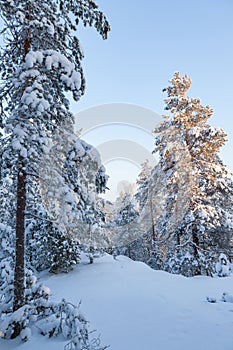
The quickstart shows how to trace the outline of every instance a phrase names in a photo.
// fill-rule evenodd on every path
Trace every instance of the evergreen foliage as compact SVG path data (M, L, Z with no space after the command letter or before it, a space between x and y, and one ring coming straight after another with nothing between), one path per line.
M156 139L156 151L159 155L159 165L153 170L159 174L157 178L164 189L164 199L162 203L162 214L157 218L155 226L157 238L157 245L163 257L164 267L168 271L176 273L182 273L188 276L199 274L213 274L215 262L220 251L230 256L233 226L233 213L232 209L233 189L231 174L219 157L219 151L226 141L226 133L220 128L215 128L206 123L214 111L208 106L203 106L199 98L191 98L185 95L191 84L191 79L187 76L182 76L177 72L170 81L171 85L164 89L168 95L166 102L166 110L171 112L170 116L166 116L164 122L155 129Z
M189 276L200 274L214 275L215 271L215 265L220 252L226 259L231 257L233 229L233 187L232 174L222 162L219 156L219 151L226 141L226 134L221 128L214 128L207 123L213 112L209 106L203 106L199 98L190 98L185 94L191 85L191 79L186 75L182 77L177 71L170 81L170 85L163 90L167 92L165 111L170 111L169 115L164 116L164 121L154 130L156 147L154 152L158 155L159 161L152 171L148 169L148 163L143 164L142 169L137 182L138 186L136 197L139 205L140 219L139 217L140 227L144 232L143 236L135 242L130 254L134 259L144 261L153 268L166 270L173 273ZM216 266L220 270L226 270L219 260Z
M69 270L70 266L78 261L78 241L67 230L65 225L68 221L72 225L74 217L83 218L86 205L95 206L88 202L87 190L79 180L80 175L68 160L73 143L78 143L77 151L82 151L84 147L74 134L73 127L73 116L70 111L67 96L68 91L76 102L84 94L85 82L81 63L83 55L76 33L79 22L95 27L104 40L110 28L106 18L93 0L72 1L48 0L41 2L33 0L0 0L0 15L4 22L4 27L1 32L5 42L0 53L0 127L4 130L1 134L0 193L2 203L0 215L1 271L1 300L8 300L6 294L13 292L12 317L7 328L11 337L17 336L27 323L29 314L37 309L36 302L28 307L25 263L40 269L49 268L55 271ZM43 191L49 188L51 173L46 172L46 164L54 162L55 152L58 159L52 168L56 175L55 180L60 185L56 192L62 192L63 219L66 218L66 222L59 223L50 215L54 212L49 208L49 196L46 200ZM94 182L100 192L105 186L102 175L102 184L96 180L104 172L97 168ZM43 261L47 247L51 250ZM3 292L7 283L9 287L7 293ZM25 242L27 250L27 258L25 259ZM28 338L26 330L22 339ZM36 260L38 252L43 254ZM77 187L73 186L76 181Z
M137 187L137 191L135 195L135 197L139 205L139 210L142 211L142 210L145 206L149 196L149 182L151 174L152 169L150 165L148 160L147 160L142 164L141 169L141 171L138 176L137 183L136 181Z

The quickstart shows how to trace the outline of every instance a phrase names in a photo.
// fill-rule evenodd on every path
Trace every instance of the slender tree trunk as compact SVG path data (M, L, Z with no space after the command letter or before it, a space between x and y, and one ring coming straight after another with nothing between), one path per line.
M18 163L17 193L16 223L16 250L14 278L14 297L13 310L15 311L23 305L24 301L24 295L25 285L24 279L25 271L24 273L25 265L25 219L26 197L26 175L23 156L19 156Z
M20 154L18 158L17 181L17 194L16 223L16 233L15 256L14 285L14 293L13 310L15 311L21 307L24 303L25 281L24 282L25 272L25 219L26 197L26 176L25 159ZM25 33L25 39L23 44L24 52L23 59L25 58L30 49L31 43L31 36L30 29L27 29ZM30 7L26 5L25 12L25 19L28 20L30 19ZM19 326L15 331L15 336L17 336L20 331ZM28 83L26 83L22 92L23 95Z
M176 243L178 247L180 244L180 235L179 231L176 235L177 242Z
M153 211L153 206L152 199L151 196L149 201L150 205L150 211L151 221L152 235L153 245L155 245L156 240L155 225Z
M194 227L192 234L192 238L194 245L193 247L194 251L194 255L198 262L198 256L198 251L199 241L197 233L195 228ZM201 273L201 268L199 264L199 262L198 265L195 269L195 275L200 275Z
M192 234L192 238L194 245L193 250L194 248L194 254L196 258L198 255L198 250L197 248L199 244L198 236L197 235L196 230L194 227Z

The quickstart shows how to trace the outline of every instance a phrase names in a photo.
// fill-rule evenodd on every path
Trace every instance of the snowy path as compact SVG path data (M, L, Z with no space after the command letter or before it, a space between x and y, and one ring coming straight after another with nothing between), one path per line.
M197 350L205 350L209 348L213 350L233 350L233 304L220 302L223 291L233 294L233 277L225 278L213 278L203 277L187 278L170 274L160 271L154 271L142 263L134 262L125 257L119 257L116 261L110 256L106 256L96 261L94 265L81 265L68 275L59 275L47 276L44 280L45 284L50 287L56 299L65 298L77 304L82 299L82 309L84 313L91 322L91 327L96 328L101 335L102 343L111 345L110 349L115 350ZM58 340L47 340L37 335L27 343L19 345L20 350L56 350L63 349L64 343ZM0 340L0 350L16 349L16 341L7 342ZM206 296L216 297L218 302L214 304L206 303Z

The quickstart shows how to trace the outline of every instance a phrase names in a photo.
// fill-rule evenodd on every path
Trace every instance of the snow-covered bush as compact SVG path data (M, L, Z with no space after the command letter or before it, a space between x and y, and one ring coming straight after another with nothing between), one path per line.
M14 274L14 264L11 258L5 259L0 263L0 319L6 315L11 314L13 310L13 306ZM50 294L49 288L37 283L37 278L30 269L26 269L25 274L25 305L29 305L29 306L33 304L36 308L39 314L44 310L45 306Z
M14 288L13 283L13 268L12 259L10 258L4 258L0 263L0 318L3 313L7 313L12 311L13 301L13 292Z
M152 268L156 270L158 270L162 269L163 265L162 256L161 258L161 253L157 252L159 253L152 251L150 251L150 255L148 261L146 263Z
M219 257L218 261L215 266L217 275L220 277L226 277L230 275L231 271L230 263L226 255L222 253L221 253Z
M214 272L213 264L214 258L209 252L199 251L196 256L189 252L193 250L190 246L190 251L187 249L180 249L175 252L170 254L165 262L164 267L165 270L171 273L177 274L181 274L185 276L189 277L201 274L209 276L213 276Z
M16 311L9 314L3 319L3 321L0 326L5 339L13 339L25 329L26 329L30 319L34 311L32 307L28 305L24 305L24 306L20 308ZM26 340L24 335L26 335L22 333L22 340Z
M185 276L189 277L193 275L195 275L195 271L198 270L198 261L189 252L185 252L182 250L177 250L176 253L169 255L165 263L164 268L167 271L171 273L178 274L182 274Z
M49 337L56 336L61 334L67 339L72 339L77 337L84 343L88 338L87 321L81 313L79 309L79 305L77 306L73 304L68 302L64 298L60 303L56 304L55 308L53 307L54 312L53 312L48 316L37 322L37 326L39 329L41 334Z
M78 350L103 350L107 347L101 347L99 337L90 339L88 327L88 322L80 311L80 305L77 306L69 302L64 299L58 303L50 300L50 289L40 284L38 284L36 279L33 275L31 271L27 271L27 284L25 300L25 305L13 312L4 313L0 327L1 331L4 335L4 339L14 339L19 333L22 341L27 341L31 335L31 329L34 325L40 331L41 335L51 337L62 335L65 339L70 340L69 345L71 349ZM14 304L12 300L10 304Z
M0 295L0 321L4 321L1 324L1 329L4 334L4 338L9 339L13 338L19 334L25 342L28 338L29 331L26 332L25 330L29 323L38 319L39 318L49 314L52 305L49 302L50 289L41 284L37 283L37 279L31 270L26 269L25 276L25 281L26 285L25 292L25 305L13 312L13 292L14 288L13 281L13 261L9 261L6 259L1 264ZM21 334L22 330L25 331Z
M19 335L23 341L27 341L31 335L31 328L35 326L39 330L42 335L50 337L61 335L66 339L71 341L69 342L70 349L79 350L103 350L107 347L101 347L99 338L90 339L88 327L88 322L82 314L80 310L80 305L76 306L68 302L64 299L60 302L51 301L50 296L50 289L37 281L36 277L31 270L26 269L25 277L25 305L13 312L13 277L14 273L13 266L13 262L11 258L3 260L0 264L0 329L5 339L12 339Z

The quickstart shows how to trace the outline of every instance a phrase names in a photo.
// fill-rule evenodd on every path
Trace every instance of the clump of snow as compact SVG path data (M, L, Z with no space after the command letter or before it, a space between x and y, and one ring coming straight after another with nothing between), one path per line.
M25 14L21 11L17 11L15 15L16 15L16 18L20 21L18 22L23 23L25 19Z
M25 60L25 68L28 69L32 68L36 63L42 64L43 60L43 52L41 51L31 51L26 55Z
M28 341L31 337L31 329L27 327L25 328L21 331L20 336L22 341Z
M230 263L225 254L221 253L219 257L218 262L216 264L216 272L219 277L226 277L230 275L231 271Z
M230 294L226 292L224 292L221 299L223 302L233 303L233 295Z
M80 72L76 71L74 63L72 62L64 55L54 50L46 50L42 51L31 51L26 55L25 60L25 70L21 75L21 80L25 79L25 75L33 77L40 75L39 70L32 68L37 64L41 65L44 64L47 70L58 69L60 66L62 73L60 79L64 82L66 86L72 90L79 90L81 86L81 76ZM48 28L48 33L52 34L54 29L51 24Z
M213 297L209 297L209 296L206 298L208 302L212 303L216 303L217 301L217 299Z

